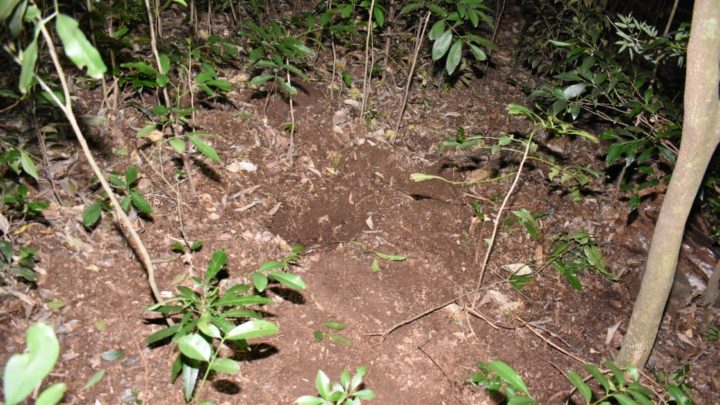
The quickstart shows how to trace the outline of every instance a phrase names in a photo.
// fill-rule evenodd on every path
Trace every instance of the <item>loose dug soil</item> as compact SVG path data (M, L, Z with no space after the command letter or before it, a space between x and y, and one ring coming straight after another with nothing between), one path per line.
M180 164L168 147L134 140L135 130L146 124L136 110L124 105L111 117L110 148L129 147L124 158L105 157L104 168L118 170L135 163L144 177L139 185L153 205L154 217L134 220L156 264L158 283L166 294L203 272L213 250L226 249L229 259L225 283L246 282L261 263L286 256L292 243L304 244L307 252L292 271L302 276L309 288L299 293L275 288L266 294L276 302L263 308L266 318L279 325L281 334L252 343L249 350L223 353L241 361L242 371L234 376L215 375L198 397L220 403L286 404L303 394L314 394L314 376L322 368L335 380L343 369L367 365L366 386L377 392L376 404L471 404L494 403L484 392L465 383L479 362L499 358L519 370L534 395L544 403L560 403L571 387L560 371L581 368L581 361L601 362L615 354L627 324L660 198L647 197L636 217L629 219L625 201L618 201L612 185L596 179L593 192L575 204L565 190L548 182L546 166L528 163L504 214L483 282L477 283L493 222L475 221L471 201L479 201L486 216L495 217L522 156L476 150L438 152L438 143L454 135L458 127L492 136L502 133L527 134L531 128L521 119L507 118L506 105L525 101L521 92L507 83L520 18L509 18L499 33L495 64L483 78L453 89L413 87L404 126L393 143L387 135L399 111L403 90L389 83L373 83L379 116L367 131L356 118L333 129L335 111L354 114L336 92L331 96L321 62L317 66L325 79L305 82L295 101L297 124L292 161L285 159L291 138L280 129L289 119L288 103L271 97L269 103L241 85L229 94L229 104L202 107L194 120L198 128L217 134L209 139L224 161L218 166L199 158L189 161L195 192L187 180L179 184L179 197L171 187ZM176 350L169 345L148 349L144 338L162 327L162 321L143 309L153 303L142 266L107 218L91 233L80 222L82 209L92 198L88 193L89 169L82 158L56 177L65 206L54 204L45 214L46 224L35 224L18 238L39 248L40 281L24 298L4 294L0 322L0 362L24 348L24 330L39 319L56 326L63 356L50 380L68 382L67 404L116 403L183 404L180 383L168 381ZM680 277L647 371L675 372L684 364L692 364L688 377L698 403L715 403L720 400L719 346L702 339L707 326L717 322L717 309L696 307L687 278ZM617 283L595 274L581 274L583 291L575 291L549 267L541 267L554 236L566 231L590 231L602 251L609 270L621 277ZM600 148L577 139L543 139L540 146L563 151L566 160L601 166ZM690 274L713 260L706 243L689 243L680 266L681 274ZM540 241L532 241L510 212L524 208L543 213ZM521 293L504 281L509 276L503 265L528 262L537 272ZM417 183L409 179L416 171L453 180L508 175L500 180L460 186L436 180ZM180 257L171 253L170 244L183 236L204 241L202 251ZM67 141L50 150L52 162L67 162L77 148ZM82 102L83 113L98 114L98 95L89 92ZM328 338L327 321L345 322L344 339ZM374 252L407 256L405 261L381 261ZM91 376L103 368L105 375L95 386L82 388ZM121 359L107 362L101 355L113 349L125 352ZM236 171L238 162L253 162L257 171ZM50 199L50 185L42 181L38 193ZM463 310L479 297L476 314ZM327 333L321 341L315 339L316 331ZM371 271L373 261L378 259L379 271ZM240 72L226 70L224 76L233 77ZM71 194L69 184L81 190Z

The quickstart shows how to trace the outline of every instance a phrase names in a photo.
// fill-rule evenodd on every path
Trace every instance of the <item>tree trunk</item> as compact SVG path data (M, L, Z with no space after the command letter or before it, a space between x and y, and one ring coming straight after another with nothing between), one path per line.
M684 125L678 159L655 228L640 291L635 303L627 332L618 359L620 364L644 367L652 349L672 285L680 247L687 218L707 167L720 138L720 0L696 0L693 13L690 38L688 48L686 78L684 98Z

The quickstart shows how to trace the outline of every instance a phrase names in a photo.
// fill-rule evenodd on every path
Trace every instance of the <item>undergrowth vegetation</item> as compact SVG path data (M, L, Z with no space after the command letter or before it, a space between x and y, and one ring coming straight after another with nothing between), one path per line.
M206 382L218 374L240 373L240 362L223 354L228 350L249 350L248 340L279 334L278 325L263 318L262 306L275 303L272 296L285 289L300 291L313 288L292 270L303 259L304 247L294 244L283 258L266 262L235 285L224 284L228 253L215 250L202 277L190 277L177 285L175 296L161 296L155 282L154 265L137 232L143 222L169 213L156 211L141 182L154 173L176 194L178 229L171 250L183 256L197 254L204 244L187 238L182 224L183 184L195 193L197 173L205 177L224 162L212 141L224 135L202 131L195 115L204 106L233 106L228 94L242 86L264 100L263 116L274 98L288 104L291 116L281 129L290 135L284 162L292 167L297 129L295 102L304 82L324 81L352 107L364 130L378 130L380 119L389 125L387 144L392 146L401 127L413 82L447 91L451 86L471 86L491 69L503 9L483 0L372 1L368 0L318 1L309 12L270 15L263 1L222 2L168 1L89 1L85 3L56 1L0 0L0 37L13 85L0 91L3 112L14 110L36 128L59 121L57 111L68 123L94 173L83 187L81 223L89 233L98 232L104 221L117 222L143 264L156 302L145 309L167 324L147 337L149 347L170 343L176 348L170 379L180 379L185 401L198 403ZM527 94L527 105L509 104L508 115L525 118L533 128L527 136L515 133L484 134L459 128L457 133L439 143L438 156L452 151L510 155L518 170L488 178L451 181L437 175L413 173L413 181L440 180L463 186L516 178L493 217L489 207L476 202L472 206L473 221L494 223L493 237L484 240L487 252L479 279L480 284L499 227L519 227L536 248L547 240L550 250L535 271L524 272L524 262L505 280L519 292L546 267L551 267L574 289L583 290L581 274L593 272L614 283L620 280L607 264L600 243L587 229L565 229L547 236L541 220L546 213L513 206L509 221L501 218L526 161L540 168L546 180L577 204L594 194L611 191L625 198L631 211L639 208L643 196L662 192L677 157L683 122L682 86L689 31L688 23L669 25L665 32L633 15L609 13L606 2L545 0L530 2L526 20L515 52L515 69L531 69L528 81L507 77ZM36 161L47 165L46 140L55 135L38 130L34 140L16 126L0 131L0 288L26 293L34 286L37 249L20 237L51 204L44 198L36 197L41 178L53 175L36 168ZM572 370L563 374L573 387L569 395L591 404L693 403L683 374L643 381L637 367L620 368L608 360L604 369L585 363L586 378ZM58 357L58 341L51 327L38 323L27 330L27 353L12 356L5 369L5 402L19 404L49 375ZM133 108L144 121L135 131L136 150L92 151L83 134L89 129L76 116L78 91L100 92L103 113L112 114L123 108ZM355 404L375 398L375 392L363 386L367 368L360 366L353 377L346 369L336 384L320 369L315 380L316 395L297 398L297 404ZM537 403L517 371L496 359L481 365L470 381L511 404ZM545 139L570 138L602 147L604 161L569 162L543 146ZM720 170L716 164L706 177L699 203L705 213L720 214ZM380 111L372 91L390 84L389 72L397 73L396 89L404 88L405 96L397 111ZM338 332L346 325L330 321L313 336L349 346L353 341ZM232 16L234 32L217 33L199 20L223 13ZM363 252L374 255L370 271L382 274L380 262L405 262L405 255L383 253L363 247ZM40 393L36 403L58 403L67 387L56 383ZM173 153L174 173L165 173L147 157ZM179 16L185 24L179 34L162 26L166 15ZM101 153L118 159L110 168L101 168L92 157ZM708 339L718 340L718 327L707 328ZM661 385L662 394L642 384ZM713 220L715 236L720 235L720 224ZM332 77L322 77L328 66ZM233 69L243 73L230 78Z

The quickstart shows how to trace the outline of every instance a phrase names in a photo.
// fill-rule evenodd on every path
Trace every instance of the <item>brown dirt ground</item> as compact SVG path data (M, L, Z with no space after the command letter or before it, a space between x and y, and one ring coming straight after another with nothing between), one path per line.
M263 308L282 333L253 343L250 351L231 354L242 361L242 372L233 376L216 376L198 397L220 403L280 404L314 392L314 374L321 368L336 380L342 369L368 365L367 386L379 394L374 404L473 404L494 403L484 392L465 383L478 362L499 358L516 368L542 403L560 403L571 387L559 370L580 369L578 358L596 363L614 355L627 324L652 225L651 213L659 207L657 199L645 199L639 216L629 223L625 201L618 201L611 185L598 181L593 186L599 191L578 204L546 180L546 167L527 165L508 208L542 211L543 240L534 243L506 211L479 295L506 298L516 309L504 310L492 299L477 308L485 320L462 310L470 302L461 295L475 289L492 222L473 224L470 202L477 197L488 215L495 215L512 178L470 186L455 186L439 181L411 182L410 173L423 172L460 180L478 168L491 168L495 174L515 173L519 156L499 156L475 150L438 154L439 141L452 137L459 126L488 135L510 132L528 133L528 123L506 116L506 104L523 102L523 94L505 82L512 59L512 44L521 22L503 23L494 65L484 79L451 89L415 86L409 102L405 127L392 144L382 130L392 128L402 97L401 89L385 82L373 85L379 116L367 132L356 119L334 132L331 119L346 97L330 96L327 81L307 81L295 101L297 122L296 153L290 165L284 158L290 138L280 129L289 119L288 104L272 98L263 114L265 100L242 86L229 94L234 107L214 104L198 110L196 126L217 135L209 139L224 161L220 166L197 159L191 162L195 193L186 180L179 185L182 202L161 176L161 171L171 182L178 163L167 146L147 145L133 134L145 121L134 109L123 105L112 118L112 147L128 146L129 156L104 159L105 168L138 165L143 176L141 187L154 206L153 220L135 219L144 242L157 262L158 284L167 293L189 276L201 274L214 250L227 249L229 281L246 281L262 262L285 256L289 244L302 243L308 251L294 270L309 286L303 293L268 292L277 304ZM180 385L167 378L176 352L170 345L148 349L143 340L161 327L160 321L142 309L152 302L142 266L107 218L92 233L83 229L80 220L83 204L87 204L89 169L82 158L55 181L78 185L78 194L60 190L66 206L53 205L46 214L47 224L35 224L20 239L39 248L41 276L36 289L27 292L30 305L9 295L0 298L0 363L24 348L24 330L39 319L56 326L63 356L51 379L68 383L67 404L119 404L139 397L146 404L183 404ZM683 300L688 293L677 293L676 305L666 316L648 369L672 372L688 362L698 404L720 401L719 346L701 339L706 327L718 319L717 308L702 308ZM595 274L582 274L583 291L575 291L549 268L537 274L521 294L509 287L502 265L535 262L549 251L549 240L564 229L591 231L603 252L610 270L622 277L616 284ZM598 149L579 140L548 140L566 151L568 160L600 164ZM313 333L329 321L345 322L351 346L313 339ZM181 238L180 226L190 240L203 240L204 248L184 261L170 253L171 240ZM380 272L370 271L374 251L406 255L405 262L381 262ZM50 152L60 162L75 153L75 147L67 142ZM246 160L258 166L256 173L232 172L229 165ZM436 310L400 326L383 337L371 336L438 306ZM101 358L102 352L121 349L126 356L112 363ZM91 389L82 387L99 369L106 369L105 377ZM97 113L99 105L90 93L84 101L86 111ZM606 343L607 329L620 322L619 333ZM39 193L50 199L48 183L40 182ZM680 270L691 273L693 263L682 261ZM65 304L59 309L50 309L52 299ZM452 305L440 305L459 296Z

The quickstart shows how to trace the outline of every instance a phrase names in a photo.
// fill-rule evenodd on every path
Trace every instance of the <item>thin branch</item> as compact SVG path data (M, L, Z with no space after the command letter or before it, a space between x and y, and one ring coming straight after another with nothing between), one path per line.
M413 57L410 69L406 81L406 86L400 113L395 126L395 133L397 134L403 118L406 109L409 92L412 81L419 52L431 14L429 10L422 25L422 27L418 25L418 34L416 38L415 48L413 53Z
M375 0L371 0L371 1L367 26L367 31L365 47L365 62L363 82L363 96L360 115L363 120L365 115L365 110L369 93L369 89L368 82L371 79L368 77L369 57L371 43L370 43L372 34L373 10L374 10ZM372 73L369 74L372 76Z
M504 199L502 204L496 216L492 233L480 271L478 279L477 290L481 287L482 282L489 258L494 246L495 241L501 218L509 199L516 187L529 153L534 133L533 131L528 139L526 147L514 180ZM473 300L472 307L474 308L479 297L476 295Z

